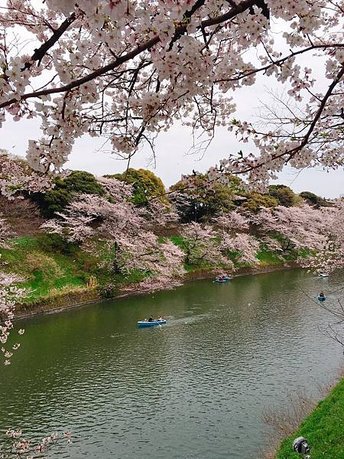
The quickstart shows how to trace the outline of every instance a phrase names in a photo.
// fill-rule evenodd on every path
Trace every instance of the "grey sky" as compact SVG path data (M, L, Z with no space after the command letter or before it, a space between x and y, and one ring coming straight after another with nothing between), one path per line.
M191 173L193 169L202 172L217 163L229 153L234 153L244 146L238 142L232 134L222 130L217 133L213 142L205 154L187 154L192 144L191 134L188 128L176 125L170 132L161 134L157 141L156 150L156 168L152 160L151 153L146 147L133 158L131 166L136 168L143 167L151 170L161 178L167 187L179 180L181 174ZM77 141L66 167L73 169L79 169L88 171L98 175L120 172L126 169L126 162L107 151L106 145L99 151L103 145L104 139L85 138ZM287 185L297 192L308 190L326 198L334 198L344 194L344 179L343 169L327 173L320 168L299 171L288 167L280 176L279 182ZM1 130L0 148L6 148L9 152L23 156L27 147L27 141L31 138L39 138L40 134L36 120L24 120L19 122L7 121Z

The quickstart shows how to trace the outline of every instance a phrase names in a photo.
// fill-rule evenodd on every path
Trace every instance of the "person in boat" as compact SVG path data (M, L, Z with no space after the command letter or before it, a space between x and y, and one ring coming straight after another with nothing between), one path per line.
M217 280L222 281L228 280L229 278L230 277L226 274L222 274L218 276L217 279Z
M318 298L322 300L326 300L324 299L326 298L324 292L321 291L319 294Z
M148 322L152 322L155 320L151 317L149 317Z

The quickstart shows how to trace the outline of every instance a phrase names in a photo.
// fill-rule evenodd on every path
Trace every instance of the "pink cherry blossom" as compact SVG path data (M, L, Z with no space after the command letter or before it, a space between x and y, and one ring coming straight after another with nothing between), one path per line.
M170 129L176 119L190 127L195 134L203 133L202 142L207 146L218 127L225 127L240 141L251 145L244 155L229 156L221 162L219 169L246 175L253 183L265 185L288 163L297 168L319 165L327 169L339 167L343 162L343 100L344 52L342 3L319 0L266 0L258 5L256 0L235 1L213 0L131 0L81 0L77 2L65 0L48 0L34 5L28 0L8 0L0 14L0 127L8 117L18 121L34 117L41 121L41 139L30 139L26 155L35 171L60 170L71 152L75 141L86 134L106 137L114 152L125 158L131 158L145 141L154 149L154 140L159 133ZM269 80L277 82L295 103L297 108L283 102L264 128L236 118L236 95L242 88L256 84L258 76L269 86Z
M153 204L144 210L136 207L130 202L132 187L116 179L103 179L99 179L108 194L104 197L84 194L75 199L66 209L64 213L57 213L57 217L45 223L42 227L50 232L59 234L70 242L83 243L86 250L100 250L102 254L101 261L101 267L117 273L126 275L135 270L141 271L147 278L142 285L142 290L159 288L163 285L172 284L172 279L177 285L184 271L183 266L184 253L168 240L160 241L157 235L148 229L153 224L152 219L159 213L159 217L154 228L158 227L164 223L175 219L175 214L171 213L167 207L159 204ZM98 243L102 241L102 249L96 248Z

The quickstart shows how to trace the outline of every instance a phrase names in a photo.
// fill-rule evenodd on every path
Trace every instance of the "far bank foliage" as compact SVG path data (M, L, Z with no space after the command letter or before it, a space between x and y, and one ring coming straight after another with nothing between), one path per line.
M45 192L27 194L35 202L46 219L39 232L17 238L13 235L11 244L1 250L1 264L3 269L18 274L25 280L21 283L28 289L28 302L35 302L50 295L81 289L98 290L103 296L111 296L124 284L138 284L141 291L177 286L185 272L204 270L220 270L229 272L274 264L297 263L320 269L338 255L340 234L334 233L334 221L340 217L341 204L331 207L320 207L320 198L312 206L285 185L273 185L266 193L248 192L242 179L227 175L221 182L207 174L194 173L184 177L167 191L159 178L149 171L129 169L125 173L98 178L87 172L75 171L61 178L55 178L53 188Z
M63 211L69 203L81 193L100 195L104 195L104 191L94 176L90 173L83 171L73 171L65 177L58 177L54 179L53 186L52 188L44 193L40 192L29 194L28 196L33 202L37 204L43 216L49 218L53 217L55 213Z
M165 188L162 180L149 170L143 169L136 169L130 168L121 174L107 175L104 177L109 178L113 178L130 184L133 188L132 197L132 201L135 205L144 206L153 198L155 198L163 202L168 203L168 201L165 195Z
M243 192L243 184L242 180L234 176L228 176L226 182L221 182L217 180L211 180L207 174L202 174L194 172L191 176L183 176L182 179L171 187L170 199L175 206L182 223L209 221L213 218L223 213L233 210L236 206L236 200L238 192Z

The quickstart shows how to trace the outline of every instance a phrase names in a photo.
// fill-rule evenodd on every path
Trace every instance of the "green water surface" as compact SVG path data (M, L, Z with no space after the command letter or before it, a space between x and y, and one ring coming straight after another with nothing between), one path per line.
M102 303L63 313L22 321L16 325L26 330L11 366L0 368L0 429L20 427L28 437L38 438L52 432L72 432L72 443L59 442L49 450L47 457L117 459L183 459L216 459L225 458L256 459L269 442L269 429L262 420L263 413L272 408L279 410L287 407L290 394L303 391L314 395L318 386L333 379L342 361L342 349L322 333L319 327L331 319L315 300L320 289L328 295L328 306L340 297L344 283L340 274L321 280L301 270L295 270L254 276L238 277L226 284L214 284L211 280L193 282L174 290ZM138 329L135 322L151 315L167 317L167 325L151 329Z

